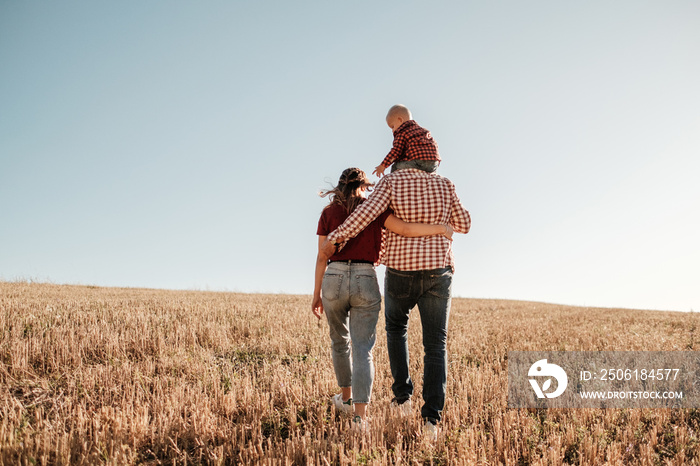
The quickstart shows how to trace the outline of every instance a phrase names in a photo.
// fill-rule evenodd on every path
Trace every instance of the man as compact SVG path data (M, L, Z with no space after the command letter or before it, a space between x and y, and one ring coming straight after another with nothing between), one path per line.
M454 267L454 260L450 240L443 236L408 238L387 231L384 255L382 261L387 267L385 278L385 316L390 367L394 381L392 387L395 405L410 407L413 386L409 373L409 359L407 339L409 312L417 303L423 331L424 361L424 379L422 416L425 421L424 433L435 440L445 400L447 367L446 341L451 300L451 286ZM329 234L324 249L330 254L344 241L355 236L385 210L390 207L398 218L411 223L451 224L455 232L468 233L471 223L470 215L457 196L452 182L446 178L416 169L396 170L381 179L368 199L353 212L342 225Z

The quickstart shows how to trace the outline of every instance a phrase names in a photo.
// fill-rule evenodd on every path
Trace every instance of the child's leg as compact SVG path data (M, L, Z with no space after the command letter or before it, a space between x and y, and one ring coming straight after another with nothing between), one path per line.
M414 167L429 173L433 173L437 170L439 163L438 161L420 160L415 160L416 167Z
M435 161L423 160L409 160L407 161L398 161L393 164L391 168L392 173L397 170L412 168L413 169L419 169L431 173L436 172L439 162Z
M398 161L394 163L391 167L391 173L392 173L397 170L413 168L412 169L418 168L416 165L415 160L408 160L406 161Z

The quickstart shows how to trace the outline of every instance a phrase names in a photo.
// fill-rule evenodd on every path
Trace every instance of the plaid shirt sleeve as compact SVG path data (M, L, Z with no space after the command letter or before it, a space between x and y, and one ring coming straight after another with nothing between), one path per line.
M329 241L335 241L337 237L346 240L353 238L357 235L388 208L391 195L391 187L388 182L385 182L386 177L378 182L373 192L366 201L359 205L355 210L345 221L345 222L327 236Z
M397 131L394 138L393 146L382 162L381 165L385 167L389 167L398 159L400 155L406 151L407 141L406 137L405 132Z
M471 224L471 220L469 212L464 207L456 193L454 185L451 185L452 197L451 212L450 223L456 232L465 234L469 232Z

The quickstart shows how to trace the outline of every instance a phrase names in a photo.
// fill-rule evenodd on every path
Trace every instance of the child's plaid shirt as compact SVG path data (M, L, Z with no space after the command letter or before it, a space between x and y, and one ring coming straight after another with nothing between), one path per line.
M397 161L418 160L441 161L438 150L438 146L429 131L421 127L413 120L408 120L399 127L394 134L394 138L393 147L381 163L382 166L388 167Z

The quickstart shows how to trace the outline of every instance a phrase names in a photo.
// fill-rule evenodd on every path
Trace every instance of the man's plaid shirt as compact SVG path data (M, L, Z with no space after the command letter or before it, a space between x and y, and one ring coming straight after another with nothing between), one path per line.
M408 120L401 125L394 134L394 138L393 147L381 163L382 166L387 167L391 166L395 161L418 160L441 161L438 151L438 146L429 131L421 127L413 120Z
M471 225L470 215L457 196L452 182L441 176L415 169L402 169L394 172L382 178L377 184L372 194L334 231L327 236L330 241L340 238L349 239L354 237L390 206L397 217L407 222L435 224L451 224L456 232L467 233ZM450 266L454 268L454 260L450 240L443 236L407 238L386 230L386 238L384 254L380 261L388 267L404 271L429 270Z

